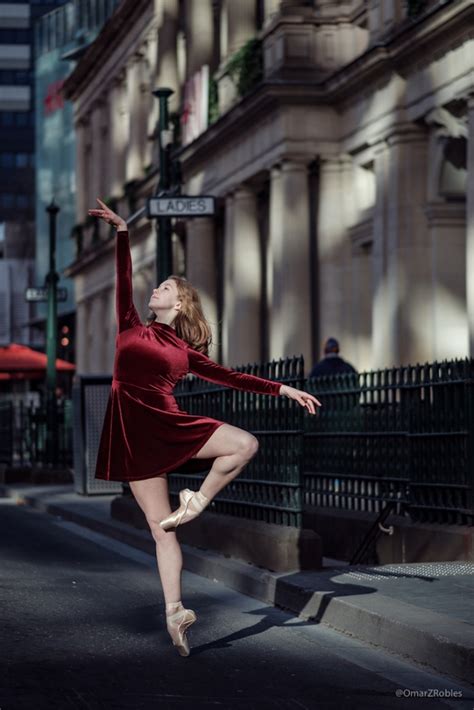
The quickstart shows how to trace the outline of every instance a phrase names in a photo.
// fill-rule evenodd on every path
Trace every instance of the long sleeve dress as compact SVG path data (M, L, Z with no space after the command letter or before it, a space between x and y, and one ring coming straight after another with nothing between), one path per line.
M132 267L128 231L119 231L116 236L116 314L118 327L112 384L100 439L95 474L98 479L117 481L128 481L152 478L178 469L188 471L203 470L205 463L212 464L212 459L190 461L216 429L225 423L212 418L190 414L180 409L173 393L176 383L189 372L213 383L253 392L278 396L281 383L238 372L220 365L194 349L178 336L174 328L168 324L156 322L149 326L143 325L133 303L132 288Z

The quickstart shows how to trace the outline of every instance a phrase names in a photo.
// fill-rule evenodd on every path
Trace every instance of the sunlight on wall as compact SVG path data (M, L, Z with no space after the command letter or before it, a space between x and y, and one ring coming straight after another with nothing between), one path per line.
M468 353L468 325L466 315L466 303L455 298L453 294L438 283L436 289L434 299L434 351L432 357L438 359L466 357ZM414 317L417 317L415 312Z

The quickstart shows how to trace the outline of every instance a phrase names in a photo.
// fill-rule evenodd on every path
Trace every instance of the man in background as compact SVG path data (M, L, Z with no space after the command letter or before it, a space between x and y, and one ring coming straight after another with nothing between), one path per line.
M357 374L357 372L353 366L339 355L339 343L335 338L329 337L324 346L324 356L312 369L308 377L316 377L340 374L349 373Z

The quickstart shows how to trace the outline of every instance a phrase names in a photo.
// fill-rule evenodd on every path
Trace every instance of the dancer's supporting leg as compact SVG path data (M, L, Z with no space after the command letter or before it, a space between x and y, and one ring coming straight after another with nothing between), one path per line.
M160 527L158 522L171 513L169 497L167 476L165 475L144 480L128 482L135 498L145 516L156 545L156 553L158 570L160 575L165 601L169 603L181 601L181 590L182 552L175 533L165 533Z
M135 498L145 516L156 544L156 550L157 564L166 604L167 629L180 655L189 656L189 647L186 637L186 630L196 619L194 612L184 608L181 602L181 575L183 562L181 548L174 532L166 532L160 528L159 523L163 518L171 513L168 490L167 475L149 479L130 482L130 487Z

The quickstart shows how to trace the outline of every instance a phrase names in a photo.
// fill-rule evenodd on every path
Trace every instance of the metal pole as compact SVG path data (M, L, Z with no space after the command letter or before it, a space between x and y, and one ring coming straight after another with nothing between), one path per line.
M168 99L174 92L169 88L161 88L151 92L159 101L159 114L158 131L160 168L159 179L155 195L168 191L170 187L170 149L172 142L172 136L170 135L169 122ZM159 217L156 221L157 238L156 257L156 265L157 285L166 279L172 273L172 245L171 238L172 230L170 217Z
M46 384L47 424L47 461L52 465L56 465L57 461L58 436L57 425L56 380L57 334L57 284L59 277L55 269L56 231L56 219L60 208L55 204L54 199L46 209L49 215L49 271L45 279L48 290L47 327L47 361Z

